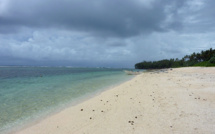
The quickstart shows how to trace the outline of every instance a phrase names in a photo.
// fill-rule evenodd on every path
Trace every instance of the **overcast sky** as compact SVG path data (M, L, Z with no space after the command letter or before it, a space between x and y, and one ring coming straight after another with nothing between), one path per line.
M175 58L181 58L185 55L215 47L215 0L0 0L0 65L42 65L59 66L106 67L134 67L135 63L140 62L144 60L148 61Z

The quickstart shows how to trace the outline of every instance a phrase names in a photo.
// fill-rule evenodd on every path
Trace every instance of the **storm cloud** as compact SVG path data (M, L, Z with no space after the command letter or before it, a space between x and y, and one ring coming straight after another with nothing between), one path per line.
M52 65L57 62L62 65L81 66L100 66L123 67L131 67L137 62L144 60L157 60L165 58L181 58L183 55L209 48L215 46L215 39L213 39L215 24L214 8L215 4L214 0L93 0L89 1L85 0L20 0L0 0L0 55L2 60L1 65L10 64L36 64L41 65L43 64Z
M22 27L43 28L48 28L52 27L57 28L62 28L70 30L85 31L99 35L114 36L134 36L143 33L149 33L155 31L161 32L166 31L168 26L169 29L177 27L182 24L179 20L175 21L165 22L168 16L166 14L171 11L173 16L175 16L178 9L184 5L184 0L174 0L170 1L164 0L150 0L133 0L135 1L127 0L93 0L89 1L83 0L71 0L73 1L65 0L48 0L44 1L40 0L37 1L33 0L9 0L7 1L3 1L0 20L2 32L15 32L11 29L17 30L16 28Z

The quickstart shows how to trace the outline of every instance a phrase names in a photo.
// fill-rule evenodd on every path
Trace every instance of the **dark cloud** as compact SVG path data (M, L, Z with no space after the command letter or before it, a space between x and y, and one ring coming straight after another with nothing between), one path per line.
M177 15L177 10L184 5L184 0L152 0L151 2L148 0L133 0L135 1L127 0L93 0L89 1L83 0L45 0L47 1L21 0L18 1L14 0L9 0L8 4L5 4L6 8L0 16L0 28L1 32L10 32L14 29L22 27L49 28L49 27L62 28L79 31L79 30L95 34L102 36L120 36L124 37L133 36L146 33L150 33L154 31L158 31L160 32L165 31L167 27L163 27L162 25L166 21L167 15L171 12L175 18ZM173 21L172 24L168 24L168 29L175 28L181 25L179 21ZM166 8L169 8L168 14L165 12ZM3 28L7 27L8 31Z

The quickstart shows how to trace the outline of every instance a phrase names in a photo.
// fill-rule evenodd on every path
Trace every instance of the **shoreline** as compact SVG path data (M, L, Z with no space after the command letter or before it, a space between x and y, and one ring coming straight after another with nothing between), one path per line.
M58 105L60 106L53 107L47 111L41 111L41 113L32 118L30 118L24 121L21 121L22 125L14 126L12 126L9 130L7 129L1 132L4 134L15 134L15 133L23 130L41 122L42 121L55 115L69 108L76 106L97 96L98 96L104 92L105 92L124 83L131 80L136 77L135 75L119 81L114 84L109 85L102 88L94 92L88 93L84 95L74 99L72 101L65 103Z
M169 70L166 72L145 72L135 77L130 80L113 87L102 92L93 97L86 100L76 105L66 108L59 112L22 129L9 134L45 134L49 133L56 134L87 133L92 133L96 134L103 133L111 133L115 134L122 133L177 133L214 133L215 119L213 118L215 115L215 83L214 85L215 77L215 68L187 67L189 68L180 68Z

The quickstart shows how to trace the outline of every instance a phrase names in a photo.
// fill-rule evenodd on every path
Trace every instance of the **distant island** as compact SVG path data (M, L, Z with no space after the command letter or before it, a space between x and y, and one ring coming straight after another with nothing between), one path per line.
M193 54L184 56L182 59L177 59L179 58L173 59L165 59L158 61L145 61L135 64L135 69L154 69L171 68L181 67L196 66L202 66L206 67L215 66L215 49L210 48L209 50L201 51L201 53L196 53L194 52Z

